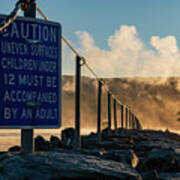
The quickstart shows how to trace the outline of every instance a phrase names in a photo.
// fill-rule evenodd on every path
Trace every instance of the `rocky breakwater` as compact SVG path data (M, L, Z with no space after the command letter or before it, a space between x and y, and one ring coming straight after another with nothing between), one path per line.
M176 134L168 132L156 131L124 130L119 128L117 132L104 130L102 134L102 140L100 143L97 141L96 134L92 134L82 137L82 148L77 150L73 149L73 128L63 131L61 141L59 137L52 136L49 141L40 136L36 137L35 142L35 148L36 152L32 154L25 154L18 149L20 148L10 148L10 152L0 154L0 179L25 179L29 180L33 179L62 180L71 180L69 179L78 180L105 180L103 179L112 180L120 179L127 180L157 180L155 179L164 180L180 180L180 136Z

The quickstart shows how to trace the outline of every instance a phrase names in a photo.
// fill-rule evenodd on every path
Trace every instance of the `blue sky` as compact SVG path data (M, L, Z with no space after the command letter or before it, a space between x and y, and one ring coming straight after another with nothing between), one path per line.
M69 39L75 41L74 31L87 31L93 36L96 41L96 44L103 48L107 48L107 38L117 29L122 25L135 25L137 29L139 36L147 45L149 40L152 35L157 35L161 37L169 35L175 35L178 41L180 40L180 13L179 9L180 5L180 0L174 0L173 1L167 0L103 0L37 0L39 7L43 10L50 20L58 21L62 24L63 28L63 34ZM12 0L6 0L0 7L0 12L4 14L9 13L16 1L12 4Z
M102 47L106 47L106 41L109 36L117 29L122 25L135 25L139 33L139 36L147 43L152 35L166 36L167 35L175 35L178 40L180 40L180 13L179 9L180 5L180 0L174 0L173 1L167 0L103 0L51 0L53 1L45 0L39 0L38 3L39 5L45 12L50 19L58 21L62 23L64 33L68 38L72 38L74 32L78 30L88 31L95 39L97 44Z
M179 47L180 45L180 13L179 9L180 5L180 0L169 1L171 0L37 0L37 4L47 16L49 20L56 21L62 24L63 30L63 34L71 43L88 57L91 66L91 64L95 63L95 58L90 55L90 52L87 52L87 47L91 47L91 54L95 54L102 61L99 66L106 63L104 57L109 57L113 59L109 64L113 64L113 69L109 73L113 76L147 76L154 75L158 76L162 74L164 76L180 75L179 71L180 65ZM16 1L6 0L0 7L0 14L6 14L11 11ZM165 70L161 71L161 69L157 68L154 73L150 71L157 61L156 67L164 67ZM124 43L123 39L127 32L129 37L125 39L127 49L123 49ZM132 67L128 69L126 68L127 60L131 63ZM114 46L119 46L120 51L118 55ZM105 69L100 70L94 67L96 71L102 73ZM83 44L84 40L89 40L89 44ZM112 36L117 40L112 42L111 36ZM131 59L130 54L132 54L136 58ZM120 36L114 33L118 31ZM108 44L111 38L111 46ZM141 68L145 71L140 72ZM132 48L132 44L134 44L134 49ZM176 66L176 69L170 68ZM75 34L78 30L79 34ZM136 71L132 71L132 69L136 69ZM128 55L130 45L130 52ZM123 25L124 28L120 29ZM136 45L139 49L137 50Z

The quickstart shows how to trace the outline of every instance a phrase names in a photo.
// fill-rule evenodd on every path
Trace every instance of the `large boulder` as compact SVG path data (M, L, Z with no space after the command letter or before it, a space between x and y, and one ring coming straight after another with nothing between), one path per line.
M9 152L20 152L21 151L21 147L16 145L17 146L13 146L8 149Z
M65 147L58 137L54 136L51 136L50 139L50 149L52 150L61 148L65 148Z
M47 141L41 136L37 136L35 139L35 151L48 151L50 148L50 143Z
M137 168L140 172L146 172L156 170L158 172L179 172L180 170L180 165L178 168L177 157L175 151L172 149L155 149L148 153L148 154L147 158L139 164Z
M139 173L134 169L123 163L118 163L113 161L103 160L98 158L94 156L89 156L80 154L52 152L45 152L43 153L38 153L9 156L7 155L5 159L1 160L0 169L0 179L6 180L10 179L17 180L23 179L34 180L48 180L52 179L57 180L59 179L64 180L102 180L106 179L115 180L140 180L142 179Z
M81 137L81 142L82 148L91 149L97 148L98 145L97 136L95 133L91 133L90 135L84 136Z
M63 143L66 145L70 147L73 147L75 142L75 130L72 128L68 128L64 130L63 130L61 134L61 138Z

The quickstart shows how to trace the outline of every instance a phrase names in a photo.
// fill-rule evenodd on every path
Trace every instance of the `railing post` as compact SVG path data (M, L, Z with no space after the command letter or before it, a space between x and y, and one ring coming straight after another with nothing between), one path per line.
M22 151L26 152L27 153L32 153L34 150L34 138L33 140L34 133L33 129L21 129L21 145ZM35 0L33 1L31 0L30 3L30 5L29 10L24 11L24 16L27 17L36 18L36 2Z
M108 129L111 130L111 96L110 92L107 92L108 96Z
M135 127L135 123L134 118L135 117L133 113L132 114L132 129L136 128Z
M131 129L131 110L129 110L129 129Z
M128 129L128 108L126 106L126 123L125 126L126 124L126 129Z
M117 115L116 104L116 100L114 98L113 102L114 100L113 106L114 104L114 123L115 133L117 130Z
M135 129L138 129L137 118L135 115Z
M80 148L81 146L80 129L80 91L81 75L81 58L78 56L76 56L76 75L75 92L75 146L76 148Z
M122 104L121 107L121 128L124 128L124 108Z
M135 127L137 127L136 118L136 116L134 116L134 129L138 129Z
M97 104L98 102L97 111L97 128L98 142L102 141L101 140L101 100L102 88L102 84L99 80L98 83L98 100Z
M136 116L137 125L137 129L140 130L142 129L141 125L137 117Z

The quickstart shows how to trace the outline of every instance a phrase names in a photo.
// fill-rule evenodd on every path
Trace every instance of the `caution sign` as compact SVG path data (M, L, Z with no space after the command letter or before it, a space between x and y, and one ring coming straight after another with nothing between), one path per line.
M0 105L0 127L5 128L55 128L60 127L61 121L61 28L60 24L52 22L46 22L41 20L26 18L17 18L4 32L0 34L0 98L1 96ZM6 16L0 16L0 22L4 20Z

